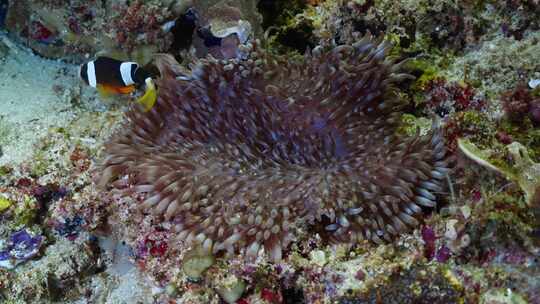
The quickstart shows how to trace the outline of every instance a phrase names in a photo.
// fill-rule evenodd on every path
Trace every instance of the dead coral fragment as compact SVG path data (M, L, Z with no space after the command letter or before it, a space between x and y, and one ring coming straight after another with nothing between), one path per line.
M533 161L528 154L526 147L516 141L506 146L507 151L513 163L504 163L490 158L490 151L481 150L469 141L465 139L458 139L458 145L461 151L468 157L480 165L501 174L506 178L518 184L525 194L525 199L529 205L539 204L538 198L540 194L540 164Z
M210 57L193 63L191 72L184 71L171 56L162 56L156 61L163 77L157 81L161 92L156 106L147 114L133 109L128 112L129 121L123 130L108 143L100 186L106 186L116 175L123 178L112 184L122 196L141 194L145 197L140 209L151 211L176 225L178 239L199 242L205 250L239 252L248 257L256 257L263 250L274 260L281 260L283 250L295 236L295 229L307 225L322 225L320 231L335 241L355 243L365 239L381 244L419 224L423 207L435 207L437 194L442 192L448 170L443 139L438 131L422 137L405 138L394 135L400 120L402 103L392 93L391 83L409 76L397 72L400 67L384 57L390 47L366 37L354 45L341 45L326 53L317 47L300 62L292 62L288 57L269 54L255 44L244 47L242 59L218 60Z

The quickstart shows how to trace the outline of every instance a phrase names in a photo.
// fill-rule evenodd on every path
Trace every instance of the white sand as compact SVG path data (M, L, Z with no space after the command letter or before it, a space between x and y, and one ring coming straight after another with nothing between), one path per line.
M29 158L32 154L34 144L46 134L49 128L66 126L76 115L77 111L70 102L74 96L80 95L82 85L77 75L78 66L52 60L48 60L35 55L28 50L14 44L4 35L0 32L0 47L9 49L7 56L0 51L0 145L3 154L0 158L0 165L8 164L16 165ZM90 107L98 106L92 98L84 97L76 99L91 104Z

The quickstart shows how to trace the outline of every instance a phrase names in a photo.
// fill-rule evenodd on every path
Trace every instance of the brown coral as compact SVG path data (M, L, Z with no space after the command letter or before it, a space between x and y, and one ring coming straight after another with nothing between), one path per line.
M424 137L402 138L394 135L402 104L394 95L391 83L408 76L398 73L399 66L384 57L389 47L385 42L379 43L366 36L356 44L339 46L327 52L317 48L300 60L269 54L254 43L242 49L243 58L229 60L201 59L191 65L191 71L183 70L171 56L163 55L156 60L161 73L157 106L145 113L133 107L128 113L129 120L124 129L109 142L100 185L105 186L116 176L122 177L112 184L121 195L143 194L144 199L141 208L152 212L175 224L179 240L198 241L207 250L237 252L253 257L263 250L274 260L281 259L282 251L294 237L298 228L314 225L323 225L323 231L337 241L355 243L365 239L380 243L418 225L424 207L433 207L448 170L443 141L439 132Z

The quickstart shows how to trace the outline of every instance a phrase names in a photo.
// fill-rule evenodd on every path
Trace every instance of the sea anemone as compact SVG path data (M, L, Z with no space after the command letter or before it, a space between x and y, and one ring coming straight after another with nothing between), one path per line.
M112 186L120 196L142 197L140 208L174 224L178 240L200 243L204 249L214 252L239 253L249 258L265 252L275 261L282 259L282 252L302 228L313 228L331 241L357 243L365 239L381 244L418 225L424 209L436 207L436 195L442 192L449 169L443 139L438 129L426 136L402 137L395 134L403 105L391 84L410 76L399 73L400 65L385 57L390 45L367 36L353 45L342 45L328 51L318 47L299 59L271 54L255 42L241 47L239 58L220 60L211 57L196 60L187 71L168 55L160 55L155 61L162 75L157 80L159 95L156 106L148 113L134 107L129 110L127 124L106 145L103 171L98 186L105 187L113 180Z

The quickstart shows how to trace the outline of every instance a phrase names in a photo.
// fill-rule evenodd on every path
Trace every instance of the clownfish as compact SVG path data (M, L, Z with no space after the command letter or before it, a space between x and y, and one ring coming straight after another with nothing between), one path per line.
M97 89L102 96L108 96L114 94L130 94L135 91L137 87L145 86L145 91L144 95L138 98L137 102L142 105L145 111L149 111L155 103L157 98L157 91L152 78L151 74L146 71L134 62L125 62L106 57L97 57L96 59L80 65L79 74L82 80L88 85Z

